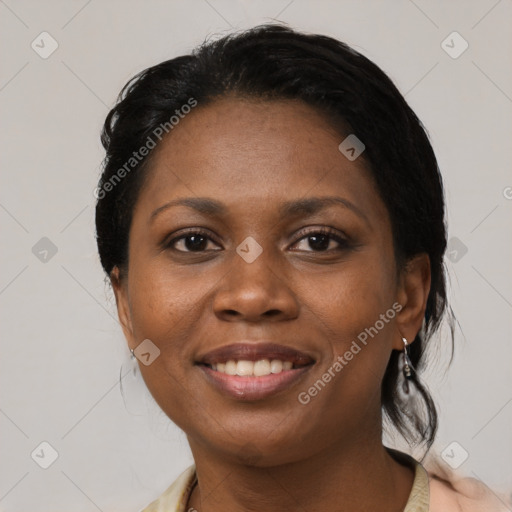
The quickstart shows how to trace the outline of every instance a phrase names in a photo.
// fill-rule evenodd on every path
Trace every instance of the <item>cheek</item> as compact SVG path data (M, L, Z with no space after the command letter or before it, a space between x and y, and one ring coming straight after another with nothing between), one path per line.
M309 410L324 417L325 436L338 436L340 425L349 430L358 428L369 421L370 415L380 410L380 401L382 380L390 355L394 329L392 314L387 317L388 322L380 321L380 315L392 311L393 297L390 286L385 279L380 279L376 267L373 272L351 274L341 272L336 279L332 278L322 286L322 293L315 294L309 302L311 321L315 321L320 337L329 355L322 363L317 373L304 385L303 390L310 397ZM374 421L378 424L378 417L374 416ZM327 384L319 384L319 379Z
M341 371L334 372L337 376L331 389L336 401L346 401L346 405L355 401L378 395L385 369L391 352L393 339L396 335L394 319L396 313L392 306L395 301L394 261L391 254L381 250L368 252L360 255L345 266L340 266L339 271L329 273L319 278L302 278L303 289L309 291L303 295L311 321L315 323L324 343L329 345L330 358L322 363L325 372L337 361L342 365ZM324 397L327 401L334 397L327 398L328 392Z
M201 273L197 272L193 278L175 271L171 271L165 263L152 264L148 261L145 265L133 266L130 285L131 309L134 333L139 342L145 339L149 339L158 346L168 365L174 372L179 370L179 363L185 361L190 358L190 339L193 331L197 326L199 312L204 309L207 298L207 291L213 284L207 273Z
M133 266L130 285L131 307L134 334L139 342L146 339L151 340L160 350L159 356L148 366L139 364L142 376L148 389L162 410L181 428L188 431L192 429L194 422L190 419L201 415L201 411L197 406L198 400L188 381L187 370L192 366L187 363L192 361L192 342L197 336L197 329L201 323L198 319L199 312L205 308L205 291L208 286L200 273L193 279L171 272L162 265L147 265Z
M339 335L341 341L355 337L367 328L374 325L381 315L390 310L395 299L395 292L396 284L393 279L393 272L387 258L382 255L375 258L360 258L345 267L340 267L338 272L330 272L322 277L302 278L302 287L308 294L304 293L304 301L311 313L317 316L328 332Z

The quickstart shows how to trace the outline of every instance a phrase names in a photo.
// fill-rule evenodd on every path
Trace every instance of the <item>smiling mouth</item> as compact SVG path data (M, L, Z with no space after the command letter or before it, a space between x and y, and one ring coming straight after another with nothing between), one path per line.
M248 376L262 376L281 373L282 371L300 368L315 363L314 359L307 354L289 346L272 343L261 343L242 342L221 347L199 357L196 364L205 365L215 371L229 375Z
M281 345L269 343L240 343L222 347L210 352L197 360L196 365L203 371L208 383L212 384L215 388L237 399L246 400L260 400L291 387L317 362L308 355L295 349Z
M260 377L275 374L279 374L285 371L300 368L308 365L298 365L291 361L276 359L261 359L256 361L244 360L237 360L231 359L224 363L220 362L212 365L207 365L213 370L226 375L246 377Z

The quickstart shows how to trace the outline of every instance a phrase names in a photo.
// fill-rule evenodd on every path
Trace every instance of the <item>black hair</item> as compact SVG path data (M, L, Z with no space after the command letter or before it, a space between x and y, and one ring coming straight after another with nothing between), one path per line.
M438 328L447 308L445 274L443 257L446 246L446 232L442 181L435 156L424 127L390 79L378 66L346 44L328 36L302 33L281 25L271 23L203 43L190 54L166 61L142 71L124 86L115 105L106 117L101 137L106 153L102 174L97 189L96 222L97 242L102 267L109 277L115 266L125 272L128 264L128 240L133 210L151 159L151 153L143 159L134 159L133 152L155 140L155 134L172 130L171 116L179 113L184 105L203 105L229 95L267 100L293 99L302 101L320 110L330 121L356 135L365 144L364 159L390 215L397 265L401 270L409 259L421 253L428 253L431 269L431 286L422 328L409 348L412 365L420 371L427 343ZM406 406L400 395L399 351L393 350L383 380L381 398L384 415L410 443L432 445L438 425L436 408L426 387L420 382L417 371L413 371L411 382L418 398L413 405Z

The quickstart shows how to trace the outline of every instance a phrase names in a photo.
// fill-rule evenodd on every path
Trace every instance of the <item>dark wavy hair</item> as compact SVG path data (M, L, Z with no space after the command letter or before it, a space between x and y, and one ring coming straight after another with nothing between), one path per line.
M190 54L166 61L142 71L124 86L115 105L106 117L101 137L106 155L97 191L96 222L97 243L102 266L109 278L114 267L127 272L129 231L135 203L151 162L151 153L135 165L119 179L119 172L137 149L143 146L159 126L169 121L170 116L193 98L201 106L227 95L265 99L296 99L315 107L344 134L352 133L365 143L364 159L390 215L397 266L400 271L410 258L420 253L428 253L431 267L431 284L423 326L410 347L410 358L415 369L411 382L416 399L404 402L400 392L399 351L393 350L383 379L381 398L384 415L410 443L432 445L438 422L436 408L428 391L417 376L425 358L425 349L447 310L445 273L443 261L446 239L443 186L436 159L424 127L390 79L378 66L346 44L327 36L301 33L284 26L271 24L259 26L204 43Z

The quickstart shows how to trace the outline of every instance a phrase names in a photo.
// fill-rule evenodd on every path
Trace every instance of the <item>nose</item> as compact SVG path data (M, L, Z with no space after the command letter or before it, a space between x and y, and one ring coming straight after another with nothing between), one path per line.
M290 320L297 317L299 309L297 298L290 288L287 277L280 271L277 265L271 263L263 253L254 261L249 263L236 254L228 272L222 279L213 301L213 308L216 316L225 321L243 321L250 322Z

